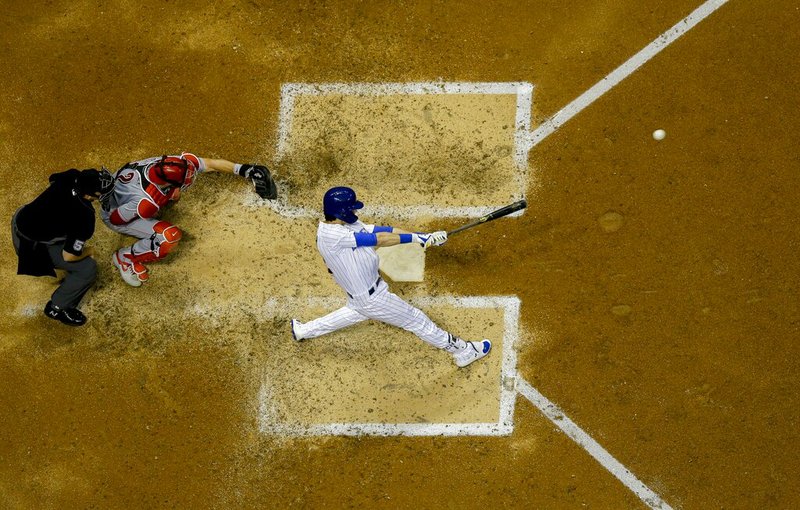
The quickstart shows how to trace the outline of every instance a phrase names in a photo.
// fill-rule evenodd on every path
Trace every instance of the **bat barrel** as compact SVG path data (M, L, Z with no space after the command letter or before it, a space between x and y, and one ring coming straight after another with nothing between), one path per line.
M477 220L448 232L448 237L454 234L486 222L495 220L523 209L527 207L527 201L523 199L512 204L510 204L500 209L494 211L482 217Z
M488 220L497 219L527 207L527 203L524 199L514 203L492 212L488 216Z

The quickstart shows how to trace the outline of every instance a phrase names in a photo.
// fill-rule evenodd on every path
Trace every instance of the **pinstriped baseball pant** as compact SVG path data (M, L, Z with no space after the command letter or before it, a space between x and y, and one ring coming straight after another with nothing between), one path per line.
M356 296L349 299L347 305L319 318L298 326L297 333L303 338L315 338L369 319L380 321L404 329L413 333L428 344L441 349L448 345L448 333L437 326L425 313L411 305L390 291L387 284L381 280L374 294L362 297Z

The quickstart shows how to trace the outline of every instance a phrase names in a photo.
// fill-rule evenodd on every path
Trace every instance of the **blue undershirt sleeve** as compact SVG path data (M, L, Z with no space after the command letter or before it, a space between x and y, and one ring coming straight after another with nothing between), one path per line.
M377 236L373 233L356 232L354 235L356 242L356 247L362 247L377 246Z
M389 226L375 226L373 229L373 233L385 232L389 232L389 233L393 232L393 227Z

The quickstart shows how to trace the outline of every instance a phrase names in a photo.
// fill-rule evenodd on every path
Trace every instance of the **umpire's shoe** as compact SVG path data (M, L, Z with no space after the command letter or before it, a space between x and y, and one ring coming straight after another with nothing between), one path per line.
M85 315L76 308L60 308L53 304L50 300L44 310L44 314L48 317L54 319L71 326L80 326L86 323L87 319Z
M488 355L491 349L491 342L486 339L480 341L466 342L466 347L452 354L455 362L458 367L462 368Z

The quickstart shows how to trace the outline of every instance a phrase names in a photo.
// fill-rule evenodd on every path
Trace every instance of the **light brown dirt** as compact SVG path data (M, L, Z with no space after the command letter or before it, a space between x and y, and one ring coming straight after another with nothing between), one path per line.
M794 508L798 501L798 278L797 68L799 11L795 2L733 0L531 151L526 215L468 231L427 255L425 284L393 284L402 294L517 295L523 301L519 372L674 508ZM312 219L287 220L269 208L251 206L246 183L231 176L206 175L167 215L188 232L177 255L153 268L153 282L140 290L126 287L104 260L125 241L98 224L99 284L83 305L91 321L82 329L63 328L40 315L54 281L17 276L9 237L0 254L0 508L296 507L641 508L642 502L520 396L512 435L501 438L286 438L258 432L257 393L274 351L290 349L286 317L265 321L259 310L270 297L307 298L335 290L314 250ZM48 174L71 167L118 166L133 159L183 150L245 162L274 160L280 85L285 82L528 81L535 85L534 126L564 106L699 5L700 1L678 0L651 6L625 0L616 2L364 3L306 2L6 2L0 20L0 152L1 212L7 216L42 190ZM293 185L306 193L324 178L310 170ZM438 354L406 337L422 359ZM276 166L278 175L290 183L291 167ZM666 140L653 142L651 131L665 128ZM223 321L203 310L225 310Z

